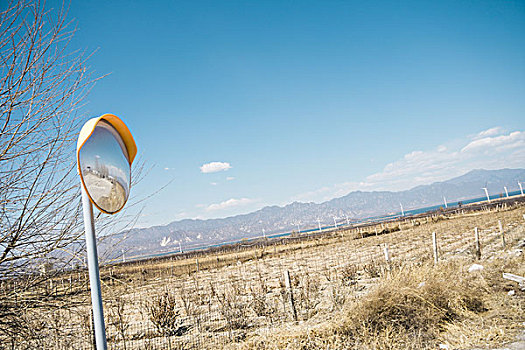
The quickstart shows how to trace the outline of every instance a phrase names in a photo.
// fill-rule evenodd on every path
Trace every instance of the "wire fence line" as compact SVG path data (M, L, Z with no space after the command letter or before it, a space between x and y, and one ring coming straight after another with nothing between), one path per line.
M201 245L197 244L185 246L184 250L180 244L178 251L163 252L156 254L131 256L125 259L124 254L107 262L112 263L142 264L150 260L177 259L186 259L203 255L237 249L238 251L280 244L303 240L307 237L315 237L343 230L353 229L363 237L363 233L372 234L370 228L375 229L375 233L388 233L407 223L425 219L427 223L435 217L441 215L449 216L460 215L471 212L480 211L497 211L521 203L525 203L525 195L506 198L493 198L491 202L482 201L463 204L460 200L455 206L451 205L444 207L435 206L425 212L421 212L422 209L408 210L406 216L399 213L373 217L359 220L350 220L346 214L332 217L314 223L300 222L302 223L293 222L281 223L286 227L297 227L291 231L280 231L269 234L245 238L211 245ZM334 225L326 225L333 219Z
M479 227L482 258L491 252L503 250L498 220L502 222L508 243L523 238L525 230L524 206L517 206L490 213L481 212L457 214L454 218L436 214L430 219L404 220L391 232L375 230L373 226L359 230L340 230L331 234L292 242L290 248L282 252L274 245L235 255L228 263L206 264L191 260L192 269L173 269L173 261L160 264L154 261L148 270L147 264L137 273L131 273L123 267L103 271L103 289L106 329L109 349L202 349L223 347L231 343L240 341L253 334L265 335L293 324L316 318L322 319L343 306L348 300L364 294L380 279L398 267L408 264L421 264L435 259L431 232L436 232L437 249L440 260L459 258L475 259L474 227ZM47 288L34 292L41 295L44 305L46 298L78 298L78 306L66 309L28 310L27 317L33 317L32 337L21 338L14 334L5 337L0 344L1 349L93 349L93 331L89 309L88 279L85 271L77 271L51 281ZM16 294L16 285L21 279L0 282L0 293ZM14 302L23 302L23 294Z

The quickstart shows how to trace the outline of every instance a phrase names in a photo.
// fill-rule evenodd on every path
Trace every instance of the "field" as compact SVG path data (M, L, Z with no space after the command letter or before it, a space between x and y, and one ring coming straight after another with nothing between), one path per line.
M319 235L251 245L241 244L224 251L196 253L192 255L106 266L101 269L108 344L109 349L203 349L220 348L243 349L434 349L440 345L452 349L469 349L482 346L496 346L512 340L525 326L525 292L515 283L502 278L503 272L524 276L525 204L516 202L481 210L432 215L358 228L342 229ZM37 291L43 300L75 300L65 308L26 310L27 318L36 322L31 336L5 335L0 348L92 349L92 340L86 270L65 273L50 280L50 289ZM432 232L436 233L438 260L436 265L432 241ZM2 293L11 293L14 285L3 284ZM467 272L474 263L482 265L483 270ZM476 250L475 227L480 237L480 251ZM505 244L499 228L499 220L502 224Z

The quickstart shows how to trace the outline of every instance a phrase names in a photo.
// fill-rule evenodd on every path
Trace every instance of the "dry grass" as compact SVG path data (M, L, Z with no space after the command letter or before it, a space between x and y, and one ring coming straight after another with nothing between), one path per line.
M369 228L366 233L355 230L347 230L279 245L199 255L199 269L197 273L196 257L147 261L103 268L103 291L110 349L163 349L168 347L190 349L229 347L243 349L417 349L435 348L438 343L448 344L453 348L467 348L473 345L498 344L514 335L523 321L523 296L513 283L501 279L502 271L525 275L523 256L517 256L513 248L503 253L498 228L498 220L502 220L507 236L508 248L525 238L524 205L507 210L425 218ZM68 312L81 316L56 317L71 324L84 324L83 334L89 334L89 299L83 278L83 285L64 288L78 292L71 296L83 301L83 306ZM476 260L473 251L473 227L479 228L481 238L483 271L470 274L465 270ZM290 272L298 322L294 322L283 275L286 270ZM431 234L438 232L440 263L436 268L432 264ZM383 250L386 244L389 248L391 260L386 263ZM58 333L54 344L68 344ZM39 328L50 330L57 327L47 323ZM506 294L512 287L517 292L512 298ZM76 348L87 348L84 337L76 337L85 344ZM41 341L50 339L47 330Z
M525 293L518 291L516 287L503 280L500 273L502 269L525 272L525 259L523 255L507 260L497 259L487 264L482 272L468 273L466 261L453 261L435 266L426 264L418 267L405 267L393 272L364 297L346 305L344 309L320 325L303 324L292 327L286 331L268 336L255 336L241 344L236 344L231 348L240 349L406 349L434 349L440 344L445 344L454 349L500 344L511 339L519 325L525 320ZM513 296L507 294L509 288L519 292Z

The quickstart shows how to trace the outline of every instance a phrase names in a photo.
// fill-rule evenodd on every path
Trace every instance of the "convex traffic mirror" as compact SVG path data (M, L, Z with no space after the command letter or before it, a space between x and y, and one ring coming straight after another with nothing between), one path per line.
M81 190L86 238L86 247L92 304L93 320L97 350L106 350L107 346L100 281L97 247L92 204L105 213L114 214L123 208L129 196L131 180L131 165L136 154L137 149L131 133L124 123L117 117L111 114L106 114L100 117L91 119L85 123L80 132L77 145L77 164L82 186Z
M119 118L109 113L100 117L89 120L81 130L77 146L77 155L78 169L81 179L82 185L86 191L92 203L100 210L109 214L114 214L121 210L127 201L130 192L131 180L131 165L136 154L136 146L129 130Z

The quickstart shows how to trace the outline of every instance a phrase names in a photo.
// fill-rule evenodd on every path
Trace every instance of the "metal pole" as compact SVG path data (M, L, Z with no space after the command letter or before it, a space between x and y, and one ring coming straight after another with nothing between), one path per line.
M432 232L433 249L434 261L435 264L438 264L438 254L437 241L436 232Z
M107 350L107 346L104 321L99 272L98 257L96 245L95 227L94 224L92 204L84 187L81 184L84 222L86 237L86 243L91 294L93 313L93 318L97 350Z

